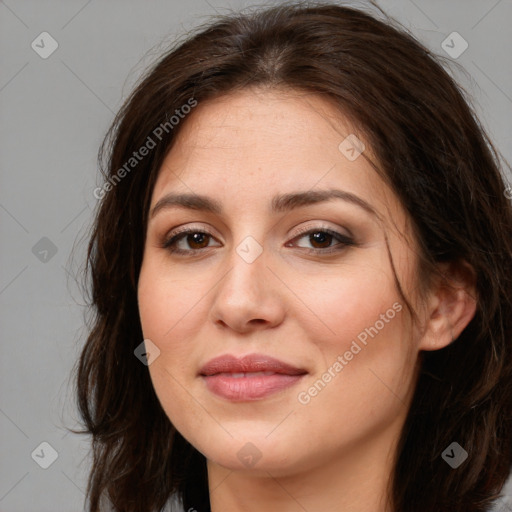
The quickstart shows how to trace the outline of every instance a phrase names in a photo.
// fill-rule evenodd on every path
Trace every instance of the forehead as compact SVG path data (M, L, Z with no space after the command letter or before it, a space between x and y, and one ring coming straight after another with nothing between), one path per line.
M260 159L270 154L275 156L280 155L290 160L298 158L304 159L313 145L338 146L337 142L354 131L346 119L325 99L317 95L285 89L271 90L250 88L224 95L218 98L200 103L184 121L178 133L175 145L189 153L192 148L196 152L218 150L241 157L238 153L241 148L250 154L259 153Z
M253 88L235 92L199 104L182 123L173 146L164 161L154 188L152 206L163 195L171 191L206 194L227 202L237 199L241 205L266 200L278 193L302 190L337 188L362 196L380 211L391 208L398 216L399 208L395 195L384 183L369 162L375 160L370 148L361 135L331 102L318 95L290 90L266 90ZM362 154L354 159L357 153L346 153L347 148L356 141L355 136L366 146Z

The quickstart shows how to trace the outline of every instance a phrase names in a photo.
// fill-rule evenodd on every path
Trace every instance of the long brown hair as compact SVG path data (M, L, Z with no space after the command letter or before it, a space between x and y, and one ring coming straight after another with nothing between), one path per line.
M118 113L100 149L100 167L108 184L95 193L101 198L90 236L86 267L92 312L90 332L76 367L77 398L86 433L92 435L93 463L88 482L89 512L98 512L103 502L119 512L160 511L174 492L183 500L185 509L210 510L205 458L178 433L163 411L152 386L147 368L133 354L143 338L137 307L137 286L145 239L148 208L157 173L185 119L171 120L176 111L187 113L183 106L212 99L249 86L285 87L326 96L365 136L378 160L375 168L391 185L411 218L419 248L419 283L429 278L439 262L469 263L475 271L478 302L476 315L458 338L442 350L421 353L421 369L414 398L400 437L389 499L395 512L485 511L499 494L512 466L512 211L501 170L504 166L461 89L441 65L439 59L391 20L381 21L361 10L330 4L286 4L264 10L221 17L170 49L146 74ZM455 440L469 453L469 460L454 470L441 457L442 452ZM152 145L145 157L132 161L134 151Z

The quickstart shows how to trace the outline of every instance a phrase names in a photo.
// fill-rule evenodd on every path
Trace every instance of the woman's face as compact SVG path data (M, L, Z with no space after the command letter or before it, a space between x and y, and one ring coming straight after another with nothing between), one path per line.
M363 464L362 451L369 447L386 458L405 418L415 384L417 356L422 339L411 329L404 302L398 291L388 249L401 284L409 300L415 305L418 261L407 218L396 197L369 164L370 147L363 149L353 137L354 129L321 97L288 91L247 90L201 104L186 119L174 147L164 161L153 192L138 293L141 323L151 356L149 370L155 391L168 417L184 437L213 463L232 469L268 470L276 477L342 459ZM167 248L165 243L185 229L191 233L178 236Z

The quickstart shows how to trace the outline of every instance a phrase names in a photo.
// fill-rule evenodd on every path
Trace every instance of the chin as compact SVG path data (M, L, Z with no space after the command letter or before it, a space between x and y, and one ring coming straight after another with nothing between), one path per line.
M222 436L222 439L212 438L199 444L191 443L210 461L231 471L248 471L266 476L270 473L274 475L284 475L292 473L300 464L301 458L297 451L298 442L286 439L283 435L279 436L274 433L267 437L271 429L265 428L258 432L253 429L245 428L238 430L228 428L234 437Z

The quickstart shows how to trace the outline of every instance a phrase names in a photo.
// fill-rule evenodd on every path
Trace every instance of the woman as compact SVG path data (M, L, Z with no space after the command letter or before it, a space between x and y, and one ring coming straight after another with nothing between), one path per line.
M512 212L497 153L457 86L429 52L408 34L357 9L326 4L313 6L286 5L250 14L221 18L167 53L147 74L120 111L102 148L106 157L105 184L94 192L101 200L90 241L88 257L95 317L77 368L78 399L87 432L93 435L94 462L89 481L90 510L159 511L175 496L187 511L353 510L378 512L487 511L498 497L512 465L512 243Z

